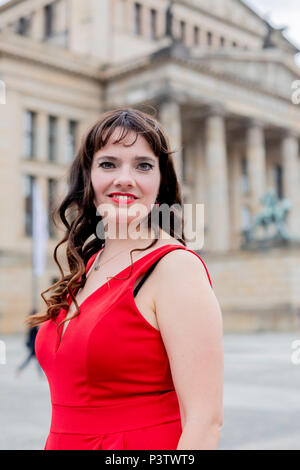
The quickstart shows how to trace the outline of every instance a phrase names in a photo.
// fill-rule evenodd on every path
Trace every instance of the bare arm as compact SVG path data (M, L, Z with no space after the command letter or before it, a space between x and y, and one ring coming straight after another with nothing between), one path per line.
M182 432L177 449L217 449L223 420L223 378L224 374L223 355L223 344L222 340L223 332L222 316L219 304L211 287L203 264L194 254L181 250L175 250L163 258L158 265L155 298L156 314L162 337L169 359L174 384L179 401L182 424ZM163 285L164 289L159 288Z

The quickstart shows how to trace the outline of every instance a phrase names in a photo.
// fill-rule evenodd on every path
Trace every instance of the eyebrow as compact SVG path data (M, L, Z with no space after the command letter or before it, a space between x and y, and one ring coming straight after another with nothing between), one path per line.
M154 162L155 163L156 163L156 159L151 156L136 156L134 159L134 161L149 160ZM114 156L108 155L102 155L98 157L97 156L97 160L104 159L102 158L109 159L114 161L118 161L119 159L119 158Z

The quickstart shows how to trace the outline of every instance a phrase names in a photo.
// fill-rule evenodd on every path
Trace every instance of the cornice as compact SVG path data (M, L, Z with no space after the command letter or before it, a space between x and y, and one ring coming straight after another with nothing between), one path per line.
M65 50L60 50L55 46L37 43L29 39L30 47L24 47L24 41L28 38L15 38L15 35L8 35L0 32L0 57L11 57L28 62L51 69L94 80L105 86L109 85L110 81L123 79L137 73L159 67L168 65L173 63L191 70L202 73L232 84L237 85L279 100L290 103L290 97L285 97L246 78L237 76L232 73L215 70L210 64L201 62L201 60L193 58L177 44L167 46L162 53L156 52L152 54L116 65L99 67L94 61L83 60L80 55L76 55ZM283 63L278 60L278 62L295 72L294 69Z
M102 75L99 66L92 61L82 59L79 55L75 55L66 50L61 50L56 46L52 46L48 44L38 43L28 38L20 38L13 34L0 33L0 57L12 57L22 61L31 63L40 66L44 66L51 69L76 75L91 79L102 80ZM26 47L24 47L24 42L27 42Z
M254 82L249 79L240 77L232 73L214 70L209 64L198 61L188 56L184 58L181 54L177 56L174 51L169 55L158 55L145 57L111 68L107 68L103 74L103 78L106 84L113 80L125 79L126 77L151 68L155 68L168 65L173 63L188 68L186 69L197 71L229 83L240 86L255 92L262 93L265 95L290 104L292 103L290 97L286 97L278 94L268 88L262 86L256 82Z
M269 50L262 50L260 51L234 51L234 53L226 53L226 51L219 52L217 51L205 52L201 54L192 53L192 59L198 61L214 61L212 60L221 61L227 61L245 63L247 62L266 63L270 64L271 63L280 65L285 68L295 76L295 79L300 77L300 68L288 58L287 59L282 51L278 50L273 51Z
M1 12L6 10L18 4L23 2L25 0L10 0L8 1L2 5L0 7L0 15L1 13Z

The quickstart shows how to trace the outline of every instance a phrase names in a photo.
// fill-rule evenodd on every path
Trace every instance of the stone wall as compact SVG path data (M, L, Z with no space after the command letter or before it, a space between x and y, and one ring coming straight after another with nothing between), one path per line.
M210 274L215 294L219 301L223 315L224 331L229 332L246 332L274 330L281 331L293 331L298 323L297 315L300 310L300 249L277 248L264 251L258 251L232 252L222 255L207 254L202 258L206 265Z

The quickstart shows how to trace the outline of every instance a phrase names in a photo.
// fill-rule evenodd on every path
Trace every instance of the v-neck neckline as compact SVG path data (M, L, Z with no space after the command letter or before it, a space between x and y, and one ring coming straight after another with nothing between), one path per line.
M90 294L83 300L79 306L80 310L84 304L92 298L104 288L108 286L110 281L114 280L114 277L118 277L130 268L131 268L131 264L122 270L114 275L111 279L107 281ZM132 266L134 266L140 261L144 260L148 256L159 250L168 246L180 246L175 244L167 244L159 247L153 250L132 263ZM69 328L72 317L68 321L68 323L63 334L58 335L58 338L56 346L56 354L60 349L61 344L65 335ZM89 269L90 270L100 252L104 247L98 251L98 252ZM68 310L65 316L60 320L63 321L68 314ZM77 297L78 289L74 296ZM64 328L64 322L60 327ZM62 308L62 312L66 311ZM69 307L72 303L72 301L70 302Z

